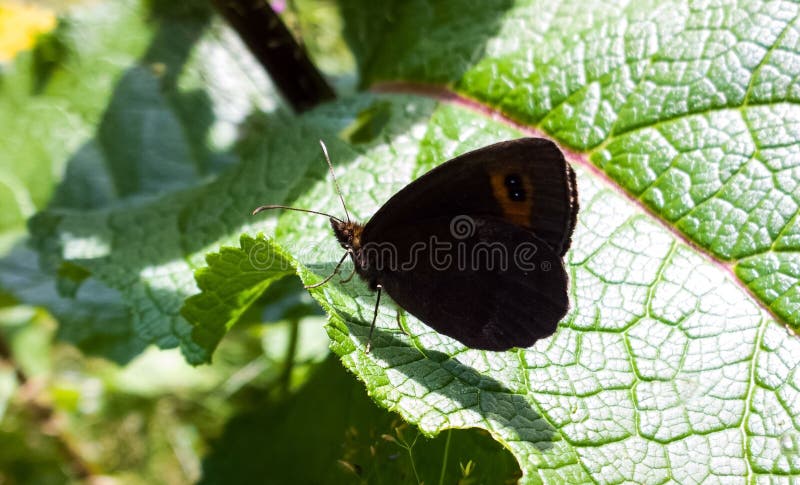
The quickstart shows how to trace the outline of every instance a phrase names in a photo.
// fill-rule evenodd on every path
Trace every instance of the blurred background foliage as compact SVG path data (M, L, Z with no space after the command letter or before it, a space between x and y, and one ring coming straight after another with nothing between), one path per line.
M125 483L440 483L444 476L461 478L461 483L512 482L521 475L514 458L485 433L477 430L454 430L429 440L395 416L375 406L360 383L329 353L323 313L293 277L271 287L226 338L216 352L213 365L192 368L178 351L149 349L124 366L86 354L57 338L59 320L40 307L23 305L0 289L0 484ZM103 2L96 0L0 1L0 83L3 63L13 63L18 56L30 56L45 62L59 62L59 45L52 33L59 28L58 15L73 7ZM312 56L341 93L356 86L352 58L339 33L341 21L335 2L318 0L274 2L292 31L302 36ZM48 173L35 173L24 181L33 197L20 213L0 212L0 252L5 256L25 235L25 220L50 202L63 175L56 166ZM8 134L15 115L10 108L0 120L0 129ZM152 2L155 10L169 7L169 2ZM0 139L0 148L13 141Z

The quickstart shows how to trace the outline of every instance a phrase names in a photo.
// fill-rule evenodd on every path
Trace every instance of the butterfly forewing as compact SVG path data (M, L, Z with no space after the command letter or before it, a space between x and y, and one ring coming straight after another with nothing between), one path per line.
M536 138L523 138L495 144L461 155L435 168L407 186L386 202L365 227L363 237L367 240L380 240L383 232L389 227L419 224L420 220L461 215L487 217L494 217L530 230L561 256L569 247L578 208L574 173L556 145L548 140Z

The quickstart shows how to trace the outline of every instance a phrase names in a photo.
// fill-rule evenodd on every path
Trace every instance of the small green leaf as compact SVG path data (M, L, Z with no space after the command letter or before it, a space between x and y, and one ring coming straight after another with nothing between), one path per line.
M256 239L243 234L239 248L224 247L217 253L211 253L206 256L208 267L199 269L195 275L201 293L188 298L180 313L195 326L192 335L194 342L205 350L209 358L222 337L240 317L261 295L271 284L286 275L294 272L294 267L290 258L261 234Z

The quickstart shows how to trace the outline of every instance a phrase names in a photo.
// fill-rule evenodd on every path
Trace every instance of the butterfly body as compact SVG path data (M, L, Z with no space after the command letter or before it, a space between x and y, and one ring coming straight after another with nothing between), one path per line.
M351 257L357 273L372 290L386 291L398 305L440 333L453 337L471 348L501 351L516 347L529 347L537 340L551 335L568 309L567 276L562 259L570 245L578 210L575 174L555 144L545 139L525 138L499 143L461 155L435 168L407 186L385 203L365 225L331 217L331 224L338 241Z

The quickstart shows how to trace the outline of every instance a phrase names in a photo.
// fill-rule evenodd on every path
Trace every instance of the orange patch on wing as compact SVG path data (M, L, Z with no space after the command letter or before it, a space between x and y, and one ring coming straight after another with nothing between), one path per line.
M533 186L532 182L527 174L515 172L511 169L494 171L490 173L492 189L493 193L503 212L503 216L512 223L525 227L531 227L531 216L533 208ZM509 188L505 183L506 177L512 174L516 175L521 179L525 197L520 201L511 200Z

